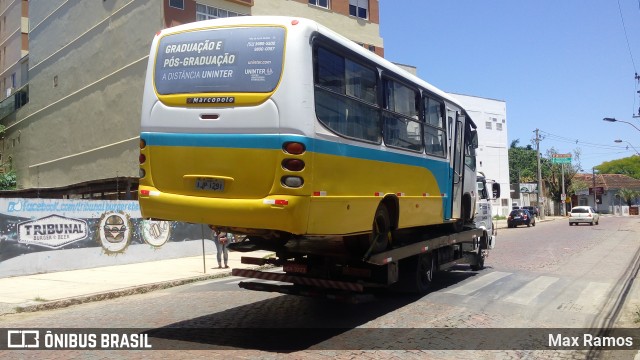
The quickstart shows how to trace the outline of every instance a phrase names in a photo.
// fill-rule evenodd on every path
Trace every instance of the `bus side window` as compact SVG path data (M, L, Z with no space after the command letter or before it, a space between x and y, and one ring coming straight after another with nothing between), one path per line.
M386 144L390 146L403 148L416 151L423 151L422 132L422 127L419 120L418 103L418 95L417 91L395 81L388 79L384 79L384 85L385 109L383 117L384 124L383 129L383 137Z
M380 143L380 117L376 98L377 90L377 75L375 70L326 49L321 46L317 46L315 56L316 65L315 82L315 89L316 115L320 122L336 133L350 138L364 140L369 142Z
M439 101L426 97L424 99L425 115L424 132L426 151L429 154L443 157L445 148L445 131L444 120L442 114L442 108L443 104Z

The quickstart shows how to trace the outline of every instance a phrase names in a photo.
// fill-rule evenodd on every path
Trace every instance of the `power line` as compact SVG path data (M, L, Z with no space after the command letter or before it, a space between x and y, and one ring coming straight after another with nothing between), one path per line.
M634 60L631 49L627 34L626 27L624 20L623 15L621 8L620 2L621 1L617 0L618 5L622 23L626 41L627 43L628 49L631 59L635 74L636 73L637 73Z
M554 134L541 130L539 131L544 135L544 139L547 139L560 142L573 144L582 146L607 150L618 150L625 149L625 146L621 146L595 143L584 141L579 139L571 138L566 137Z

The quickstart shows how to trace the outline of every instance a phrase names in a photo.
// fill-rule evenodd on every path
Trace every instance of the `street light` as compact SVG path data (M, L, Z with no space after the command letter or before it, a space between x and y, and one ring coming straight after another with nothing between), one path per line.
M618 140L614 140L614 142L619 143L626 142L627 144L633 148L637 155L640 155L640 151L639 153L638 151L630 142L621 140L622 139L616 139Z
M640 131L640 128L639 128L632 123L626 121L620 120L618 120L614 118L605 117L604 119L603 117L603 121L614 122L619 122L626 123L632 126L637 130Z

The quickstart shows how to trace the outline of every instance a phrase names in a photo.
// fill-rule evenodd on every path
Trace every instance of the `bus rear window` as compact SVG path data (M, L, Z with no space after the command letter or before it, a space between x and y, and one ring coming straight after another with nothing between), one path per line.
M279 82L282 69L285 29L280 27L246 27L242 28L222 28L180 33L163 37L160 41L155 66L154 78L156 91L162 95L192 93L272 92Z

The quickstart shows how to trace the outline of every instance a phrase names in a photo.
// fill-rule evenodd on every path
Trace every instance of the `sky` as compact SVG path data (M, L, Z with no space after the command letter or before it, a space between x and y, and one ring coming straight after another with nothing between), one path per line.
M640 73L640 0L380 0L380 32L384 42L385 59L417 67L418 76L444 91L506 101L508 145L514 140L519 140L519 146L533 145L534 131L539 128L542 139L539 146L544 157L550 147L562 154L580 150L580 165L585 173L603 162L631 156L640 150L640 131L628 124L604 122L603 117L611 117L629 122L640 128L640 118L636 118L640 104L640 85L634 78L636 72ZM619 138L623 143L614 143Z

